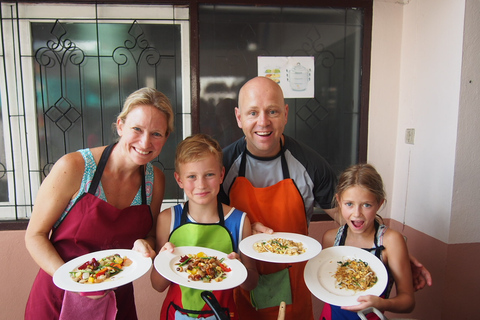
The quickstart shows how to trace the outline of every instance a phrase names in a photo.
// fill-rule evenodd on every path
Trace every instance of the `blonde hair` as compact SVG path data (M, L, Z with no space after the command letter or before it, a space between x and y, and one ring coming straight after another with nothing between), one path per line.
M198 161L203 159L209 155L214 155L217 159L220 168L224 167L223 166L223 155L221 147L217 141L206 134L196 134L186 138L177 146L175 158L175 171L179 173L179 165L181 164Z
M373 194L379 204L386 200L386 194L381 176L373 166L369 164L357 164L349 167L340 175L336 190L336 196L333 200L335 208L339 206L337 198L341 199L343 194L349 187L358 186L364 188ZM381 218L377 213L377 217L381 219Z
M143 105L150 105L156 108L160 111L164 113L167 119L167 127L166 136L168 137L170 133L174 131L174 115L170 101L164 94L153 88L145 87L135 91L128 96L125 102L122 110L117 118L124 122L127 116L131 110L138 106Z

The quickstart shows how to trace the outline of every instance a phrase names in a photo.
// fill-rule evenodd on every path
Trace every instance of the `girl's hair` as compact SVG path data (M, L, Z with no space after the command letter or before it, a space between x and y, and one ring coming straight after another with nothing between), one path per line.
M136 107L141 105L145 105L152 106L156 108L160 111L164 113L167 119L167 130L166 135L168 136L174 129L174 115L171 104L169 100L164 94L153 88L145 87L135 91L128 96L125 102L122 110L116 119L121 119L123 123L130 111Z
M177 146L175 158L175 171L179 173L179 165L186 163L195 162L203 159L209 155L214 155L217 159L220 168L224 167L223 166L223 155L222 150L219 144L216 140L205 134L196 134L186 138Z
M359 186L366 189L374 195L378 203L381 203L384 199L386 202L386 193L385 193L382 179L380 175L372 165L368 164L357 164L349 167L340 175L336 190L336 195L341 199L343 193L349 188L355 186ZM338 207L337 197L334 197L334 206Z

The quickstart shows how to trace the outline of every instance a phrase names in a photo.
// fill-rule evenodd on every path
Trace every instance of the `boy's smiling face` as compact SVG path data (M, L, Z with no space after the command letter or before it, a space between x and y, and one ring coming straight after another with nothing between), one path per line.
M182 163L179 166L179 172L173 173L178 184L185 192L189 200L190 201L199 204L207 204L213 201L216 201L220 188L220 186L223 181L225 169L220 164L219 166L218 158L212 154L207 154L206 156L197 161Z

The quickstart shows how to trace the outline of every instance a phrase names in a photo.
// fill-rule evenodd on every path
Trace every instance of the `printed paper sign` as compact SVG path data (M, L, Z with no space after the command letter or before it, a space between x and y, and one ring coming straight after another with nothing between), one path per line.
M278 83L282 88L285 98L314 98L314 56L298 57L272 57L258 56L258 75L267 77Z

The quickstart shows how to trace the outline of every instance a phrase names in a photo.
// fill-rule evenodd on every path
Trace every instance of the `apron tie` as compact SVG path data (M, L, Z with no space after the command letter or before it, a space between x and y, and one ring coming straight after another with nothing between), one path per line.
M378 222L374 221L375 228L374 243L374 247L372 248L361 248L369 252L375 251L374 255L378 258L381 259L381 251L385 249L384 245L378 246L377 234L380 226ZM339 242L339 246L341 246L345 245L346 238L347 234L348 226L346 223L341 237Z
M113 149L116 144L116 142L106 147L102 153L102 154L93 177L89 188L88 193L95 195L97 189L104 171L106 164ZM142 181L141 186L141 191L142 203L143 205L147 204L146 190L145 185L145 166L140 166L141 177Z
M281 149L280 154L281 158L281 162L283 177L284 181L286 179L290 179L289 171L287 163L284 152L284 148L283 144L282 139L280 139L280 143ZM248 152L246 147L245 145L245 149L242 155L241 162L239 168L238 176L241 177L245 177L246 167L246 156Z
M218 224L222 226L225 226L224 214L223 209L222 203L219 201L217 201L217 210L219 218L219 222ZM184 224L188 223L188 202L189 204L188 200L184 205L182 212L180 225L184 225Z

